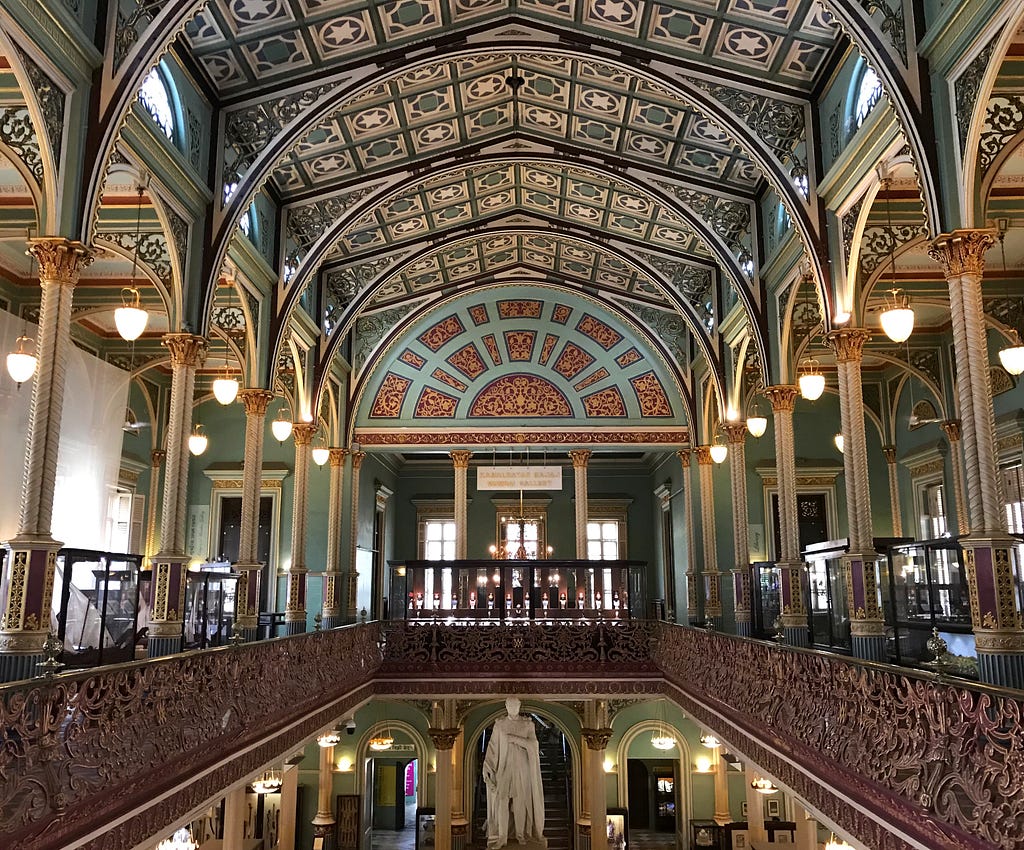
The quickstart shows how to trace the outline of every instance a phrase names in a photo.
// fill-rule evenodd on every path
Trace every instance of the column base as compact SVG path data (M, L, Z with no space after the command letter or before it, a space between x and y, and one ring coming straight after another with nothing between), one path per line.
M887 659L885 635L858 635L854 634L852 638L852 650L854 657L862 659L880 662L885 662Z
M468 822L464 819L453 819L451 830L451 844L452 850L465 850L469 843L469 827Z
M785 641L786 645L797 647L809 648L810 644L807 625L793 626L784 626Z
M258 641L258 627L241 627L241 635L246 643Z
M752 623L748 620L742 621L737 619L736 624L736 635L742 637L750 637L752 633Z
M1001 687L1024 689L1024 654L1018 653L998 653L979 651L978 655L979 677L981 682Z
M180 653L182 650L182 638L180 634L173 636L151 636L148 641L148 658L155 658Z
M329 823L317 823L315 819L313 822L315 839L322 839L317 846L324 850L334 850L335 846L335 823L332 819Z
M41 653L18 653L0 652L0 683L15 682L34 678L39 675L38 665L45 660L45 655Z
M325 630L337 628L344 624L344 616L340 613L324 614L322 617L321 628Z
M285 623L285 634L288 636L306 633L306 622L304 618L300 620L287 620Z

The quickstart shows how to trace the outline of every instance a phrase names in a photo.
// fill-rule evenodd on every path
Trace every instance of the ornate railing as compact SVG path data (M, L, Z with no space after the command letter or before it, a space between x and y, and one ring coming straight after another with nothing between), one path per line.
M0 846L29 850L62 849L100 829L104 834L78 846L92 848L132 847L149 838L226 787L290 751L369 694L359 689L372 682L380 663L378 625L372 624L69 674L0 688Z
M614 676L626 673L658 673L651 660L651 640L657 627L653 622L631 620L616 622L581 622L478 625L387 623L382 627L384 660L382 674L417 674L425 669L442 667L448 673L493 673L542 672L555 676L577 673Z
M805 651L665 624L654 644L654 658L668 682L667 692L689 712L728 738L742 751L873 850L908 849L913 841L930 848L1021 848L1024 841L1024 693L1012 694L957 680L941 681L931 675L810 651Z

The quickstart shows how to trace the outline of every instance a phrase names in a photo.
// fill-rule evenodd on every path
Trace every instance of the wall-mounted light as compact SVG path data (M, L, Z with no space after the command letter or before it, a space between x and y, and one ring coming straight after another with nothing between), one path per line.
M695 760L695 768L697 773L708 773L711 771L712 761L708 756L697 756Z

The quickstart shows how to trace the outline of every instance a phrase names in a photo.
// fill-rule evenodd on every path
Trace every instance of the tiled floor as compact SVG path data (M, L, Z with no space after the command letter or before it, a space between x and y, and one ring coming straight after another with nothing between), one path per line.
M658 832L631 830L629 834L629 850L675 850L675 835L670 832Z
M415 843L415 830L411 825L404 830L372 830L372 850L413 850Z

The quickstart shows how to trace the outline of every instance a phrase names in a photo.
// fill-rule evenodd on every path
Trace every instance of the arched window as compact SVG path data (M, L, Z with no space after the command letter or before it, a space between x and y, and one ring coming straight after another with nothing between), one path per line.
M168 87L159 71L155 67L145 78L139 92L140 100L142 104L169 140L174 138L174 112Z
M859 77L852 113L852 120L855 128L859 128L863 123L881 97L882 91L881 82L876 73L870 66L864 64Z

